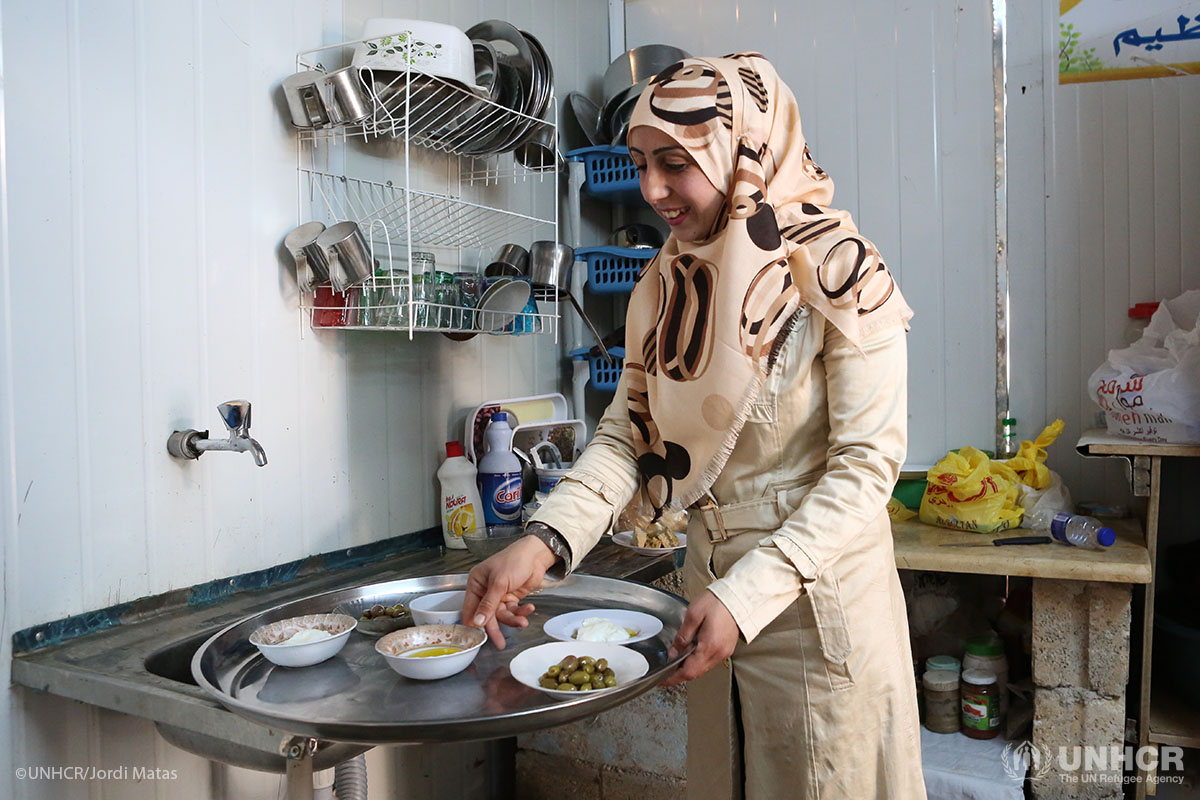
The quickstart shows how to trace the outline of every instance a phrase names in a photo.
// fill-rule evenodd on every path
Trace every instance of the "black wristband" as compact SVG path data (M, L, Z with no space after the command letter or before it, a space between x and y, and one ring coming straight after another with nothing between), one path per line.
M570 573L572 562L572 554L568 541L558 531L549 526L539 522L529 522L525 529L525 535L533 536L543 542L557 558L556 563L546 573L551 579L560 580Z

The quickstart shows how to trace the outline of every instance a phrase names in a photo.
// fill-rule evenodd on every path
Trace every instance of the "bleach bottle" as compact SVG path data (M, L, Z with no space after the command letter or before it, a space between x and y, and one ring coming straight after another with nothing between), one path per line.
M520 522L522 496L521 463L511 450L512 431L509 426L507 412L497 412L492 417L485 434L486 452L478 462L478 483L484 511L484 520L488 525Z

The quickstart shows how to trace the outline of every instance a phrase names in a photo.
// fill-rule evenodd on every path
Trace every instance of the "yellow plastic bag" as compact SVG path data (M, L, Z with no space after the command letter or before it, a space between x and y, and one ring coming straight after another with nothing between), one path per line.
M1017 455L1007 460L1006 464L1013 469L1022 483L1034 489L1045 489L1051 485L1051 471L1044 465L1048 455L1046 448L1056 440L1064 428L1064 421L1060 419L1046 427L1035 441L1022 441Z
M1020 481L1015 471L1005 463L993 461L984 453L972 447L965 447L956 452L950 452L927 473L928 483L922 499L919 516L922 522L948 528L985 533L992 533L1019 526L1023 512L1017 504Z
M887 504L887 509L889 517L892 522L896 522L905 521L917 516L916 512L909 509L898 499L894 497L889 497Z

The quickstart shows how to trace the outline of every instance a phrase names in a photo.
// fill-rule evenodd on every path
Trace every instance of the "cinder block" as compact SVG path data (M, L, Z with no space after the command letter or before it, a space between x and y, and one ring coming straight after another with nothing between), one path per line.
M1084 761L1083 748L1100 749L1123 748L1124 716L1124 699L1107 697L1087 690L1072 688L1052 688L1038 687L1036 691L1033 742L1043 757L1049 756L1049 767L1032 783L1035 796L1047 800L1062 798L1079 798L1090 800L1119 797L1121 793L1121 767L1110 764L1101 769Z
M630 770L604 767L601 772L602 797L606 800L677 800L686 794L686 779L678 777L653 774L638 770Z
M600 768L596 765L560 755L549 755L527 750L518 749L516 756L516 796L525 800L561 800L566 797L575 800L602 800Z
M1128 679L1131 587L1127 584L1038 579L1033 584L1033 680L1038 687L1077 687L1090 690L1110 698L1123 697Z

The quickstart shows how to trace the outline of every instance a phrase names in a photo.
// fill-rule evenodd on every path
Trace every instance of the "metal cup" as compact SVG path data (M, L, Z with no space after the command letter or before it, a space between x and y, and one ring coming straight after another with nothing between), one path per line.
M335 291L340 292L363 283L373 275L378 265L372 257L370 248L357 223L352 221L342 221L328 228L317 238L317 245L323 248L328 257L329 267L329 277Z
M360 122L371 114L371 107L364 95L363 87L359 75L359 68L351 66L328 73L325 77L325 82L329 89L329 94L332 98L332 103L326 102L331 122L344 124Z
M319 221L310 221L297 227L285 237L284 244L296 261L297 273L297 282L303 291L311 291L316 285L329 281L328 262L324 249L316 244L318 238L325 230L325 226Z
M321 91L327 76L323 73L316 71L302 71L289 76L282 81L282 86L287 102L292 124L298 128L322 128L330 123L330 113Z
M553 289L559 297L569 291L570 270L574 261L574 251L570 246L552 241L535 241L530 248L530 279L535 288L544 289Z

